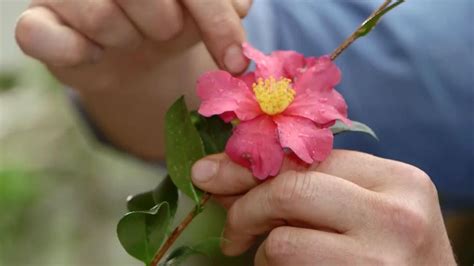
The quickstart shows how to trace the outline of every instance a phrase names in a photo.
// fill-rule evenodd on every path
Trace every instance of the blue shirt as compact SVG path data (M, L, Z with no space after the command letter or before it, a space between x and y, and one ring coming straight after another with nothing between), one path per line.
M380 137L379 143L364 135L354 134L338 135L335 146L358 150L412 164L427 172L437 186L443 207L451 210L474 209L474 36L473 25L474 1L470 0L421 0L413 1L409 0L384 16L377 27L366 37L360 39L343 53L335 62L342 69L343 79L337 88L348 102L350 118L368 124ZM254 0L254 5L244 22L250 43L267 53L276 50L296 50L308 56L328 54L356 29L382 1L288 0Z

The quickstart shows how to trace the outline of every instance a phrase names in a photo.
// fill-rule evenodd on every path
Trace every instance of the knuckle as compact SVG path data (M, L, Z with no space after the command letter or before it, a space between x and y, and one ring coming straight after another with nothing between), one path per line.
M239 25L232 17L224 13L220 14L215 14L211 16L208 22L202 27L201 31L206 35L212 36L215 38L222 37L231 36L235 35L235 30Z
M101 36L105 34L110 30L109 26L111 21L113 21L116 17L117 8L113 4L106 1L99 1L95 4L87 6L86 14L89 16L83 16L81 21L83 29L88 33L93 36Z
M438 193L436 188L430 177L423 171L420 169L415 167L411 167L410 172L410 176L414 185L419 190L437 199L438 197Z
M156 41L167 41L171 40L179 35L183 32L184 28L184 23L182 19L180 18L174 18L171 22L166 24L166 26L161 27L157 27L152 36Z
M178 36L183 30L183 22L180 20L176 20L175 23L172 23L163 28L157 29L156 30L153 37L156 41L166 41L171 40Z
M366 252L361 252L358 254L352 254L354 258L358 259L360 265L397 265L392 262L392 261L391 257L386 254L381 254L380 252L372 251L364 251Z
M382 209L381 211L383 219L383 224L386 225L401 238L412 247L415 248L423 246L427 240L429 224L429 220L424 214L424 212L413 207L403 202L391 199L389 200L384 200L382 204Z
M293 243L294 237L288 229L283 227L277 227L270 232L266 240L265 239L264 249L266 256L271 260L279 260L279 258L287 258L294 255L295 251Z
M238 230L240 216L239 209L237 201L229 210L227 214L227 218L226 225L227 230L234 231Z
M297 202L311 200L313 199L316 192L312 181L312 177L310 172L304 172L288 171L274 179L270 184L270 193L269 197L273 207L279 209L284 212L291 208L294 203Z
M244 0L246 1L240 0L233 0L233 5L235 10L239 16L240 18L244 18L248 13L251 6L253 2L253 0Z
M421 193L428 196L433 199L438 199L438 195L437 190L434 184L429 176L422 170L414 166L402 163L399 163L396 170L397 177L405 179L410 186L410 189L415 191L418 195L421 191Z
M184 19L180 9L180 7L170 7L172 8L165 9L165 8L161 11L163 14L159 14L161 15L157 22L160 26L156 27L153 27L151 34L153 38L157 41L165 41L170 40L178 36L184 29ZM160 5L168 6L176 4L174 3L160 3ZM163 13L166 12L167 14Z
M60 61L55 64L62 65L77 65L84 61L84 58L86 58L87 48L85 44L77 41L71 43L71 46L62 56L57 59Z

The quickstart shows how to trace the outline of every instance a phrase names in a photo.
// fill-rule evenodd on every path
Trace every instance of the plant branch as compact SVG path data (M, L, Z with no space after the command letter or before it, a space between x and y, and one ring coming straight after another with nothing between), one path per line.
M367 34L377 23L381 16L404 1L405 0L397 0L397 2L392 5L390 5L393 0L385 0L382 5L377 8L349 37L339 46L330 55L331 60L334 60L357 39ZM211 196L209 193L205 193L202 198L200 204L195 206L195 207L180 223L172 232L161 247L155 254L151 263L150 266L157 266L158 264L170 248L181 234L198 214L202 212L203 206L207 203Z
M375 17L381 14L388 6L392 1L393 0L385 0L382 5L373 12L356 30L339 46L331 53L330 57L333 61L346 49L356 40L360 37L366 35L361 33L367 22L371 20Z
M200 204L195 206L195 207L180 223L172 232L161 247L154 256L150 266L157 266L160 261L169 249L174 243L181 234L198 214L202 212L203 206L207 203L211 196L209 193L205 193L202 198Z

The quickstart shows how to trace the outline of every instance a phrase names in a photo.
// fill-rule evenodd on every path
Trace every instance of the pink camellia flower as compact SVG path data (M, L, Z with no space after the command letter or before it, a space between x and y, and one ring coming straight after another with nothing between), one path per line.
M243 47L244 55L255 62L256 70L237 78L224 71L214 71L203 74L198 80L197 93L202 101L198 112L204 116L220 115L226 122L236 119L240 121L227 143L225 152L234 161L252 170L255 177L262 179L277 175L282 165L285 154L290 152L307 164L322 161L330 154L333 146L333 135L329 127L337 120L350 124L347 114L347 106L342 96L334 88L341 80L341 72L328 56L306 58L295 51L276 51L267 56L244 42Z

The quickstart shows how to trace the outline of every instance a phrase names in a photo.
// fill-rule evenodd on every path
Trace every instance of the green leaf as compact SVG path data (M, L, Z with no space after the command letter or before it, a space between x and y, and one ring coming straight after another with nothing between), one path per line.
M338 120L331 128L332 133L335 135L345 132L359 132L367 134L378 140L378 138L375 133L371 128L364 124L356 121L352 121L352 125L351 126L347 126L347 125Z
M155 204L159 204L163 202L167 202L169 206L170 214L171 217L174 217L175 214L177 209L178 203L178 199L179 197L177 188L174 184L169 176L165 176L167 177L153 190L152 197L154 201Z
M126 200L127 202L127 209L132 212L135 211L145 211L149 210L155 206L156 204L153 198L153 191L147 191L149 192L138 193L140 194L132 195L128 196Z
M127 213L119 222L117 226L117 234L121 244L130 255L144 262L148 265L151 261L155 253L162 244L167 234L171 220L170 216L169 205L165 202L154 207L148 211L137 211Z
M18 75L15 73L11 71L0 71L0 92L3 91L5 91L13 88L18 85Z
M404 0L398 0L398 1L391 5L387 7L381 12L379 14L364 22L361 27L357 32L357 36L360 37L367 35L377 24L381 18L383 16L388 12L397 6L404 2Z
M171 218L172 216L173 218L177 208L178 198L178 192L176 187L171 180L169 176L166 176L160 184L152 191L145 192L134 195L127 196L127 209L130 211L146 211L163 202L167 202L169 205Z
M169 174L174 184L182 191L192 199L199 205L203 193L193 185L190 174L192 165L199 159L205 156L205 152L203 143L197 130L192 123L191 118L183 97L181 97L171 106L166 115L165 124L166 150L167 166Z
M219 116L206 117L200 116L197 112L193 111L191 115L193 122L198 130L205 147L206 154L214 154L219 153L224 151L226 144L232 133L232 124L224 122Z
M202 255L210 257L214 254L220 250L220 244L221 238L210 238L200 242L191 246L182 246L177 248L170 253L164 262L159 265L162 266L173 266L180 265L186 261L190 257L194 255Z

